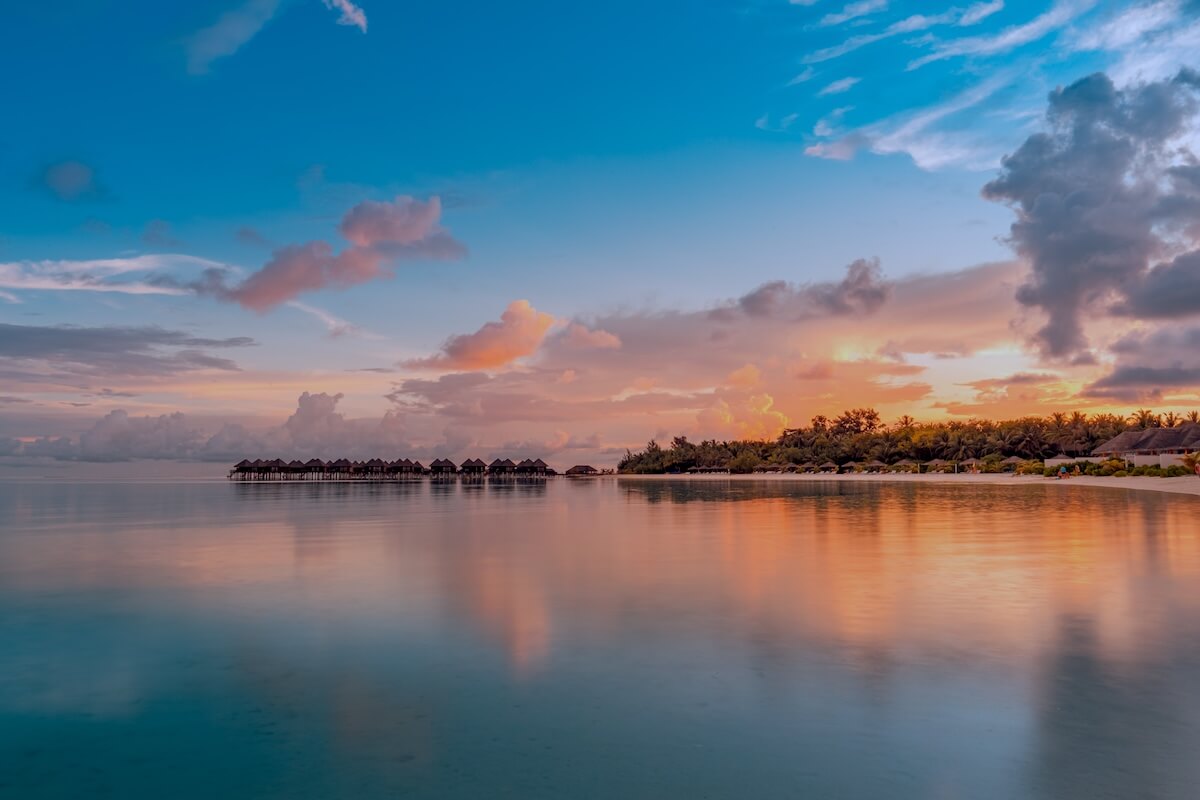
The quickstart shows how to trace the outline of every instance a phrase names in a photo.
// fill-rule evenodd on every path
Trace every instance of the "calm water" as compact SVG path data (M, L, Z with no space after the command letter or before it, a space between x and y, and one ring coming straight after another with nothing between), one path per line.
M1196 498L1073 487L949 487L905 485L560 481L543 486L108 484L0 484L0 797L158 798L970 798L1196 798L1200 792L1200 502Z

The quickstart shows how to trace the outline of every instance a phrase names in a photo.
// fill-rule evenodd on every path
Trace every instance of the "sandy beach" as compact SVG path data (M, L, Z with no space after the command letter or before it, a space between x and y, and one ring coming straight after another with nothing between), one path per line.
M909 473L889 474L786 474L751 474L669 475L619 475L620 480L757 481L789 481L927 483L968 485L1039 486L1052 486L1067 489L1071 487L1091 487L1143 491L1151 491L1200 496L1200 478L1189 476L1173 478L1138 476L1124 477L1074 476L1064 480L1034 476L1015 476L1011 474L913 474Z

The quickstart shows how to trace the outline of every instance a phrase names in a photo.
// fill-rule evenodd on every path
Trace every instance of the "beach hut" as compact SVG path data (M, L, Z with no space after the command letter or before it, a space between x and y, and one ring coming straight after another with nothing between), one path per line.
M906 458L898 461L890 467L891 471L896 472L914 472L918 467L918 463L911 459Z
M566 477L573 478L597 476L600 472L595 468L589 465L576 465L566 471Z
M881 472L887 469L887 465L883 462L877 459L868 462L865 466L866 470L870 472Z
M1026 462L1026 460L1017 456L1011 456L1004 459L1000 462L1004 471L1008 472L1015 471L1017 467Z
M817 471L818 465L814 462L810 461L800 465L799 471L805 473L811 473Z
M860 470L861 466L858 462L854 461L849 461L842 465L840 471L847 472L856 472Z
M959 462L959 465L968 471L973 473L979 471L979 468L985 463L981 460L976 458L969 458Z
M838 472L838 465L831 461L827 461L819 466L819 472Z
M924 464L926 472L942 472L944 469L952 463L941 458L936 458Z

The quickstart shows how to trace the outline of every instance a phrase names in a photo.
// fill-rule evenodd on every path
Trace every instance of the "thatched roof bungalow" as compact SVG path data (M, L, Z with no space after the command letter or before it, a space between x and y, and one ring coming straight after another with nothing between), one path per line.
M566 471L566 476L574 478L579 477L586 477L598 475L599 471L590 465L575 465Z
M514 473L516 466L511 459L502 459L496 458L488 467L488 474L493 475L510 475Z

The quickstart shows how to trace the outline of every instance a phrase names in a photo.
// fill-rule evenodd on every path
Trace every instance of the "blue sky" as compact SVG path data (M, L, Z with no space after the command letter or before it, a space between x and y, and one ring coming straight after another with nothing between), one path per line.
M0 320L22 325L149 326L253 338L257 344L237 357L243 370L314 371L385 367L435 351L448 337L475 330L520 298L562 320L705 309L777 279L801 285L837 281L854 259L876 258L889 280L958 271L1015 257L1006 240L1013 211L979 195L1004 156L1043 126L1048 92L1100 70L1121 86L1166 79L1187 64L1197 42L1196 7L1184 0L1131 3L999 0L939 4L873 0L745 0L614 2L604 4L277 0L228 0L179 4L66 1L9 8L0 55L9 120L0 145L0 274ZM182 291L170 295L88 291L28 283L39 262L156 257L152 268L93 280L195 280L201 258L239 281L264 266L278 247L316 240L340 248L339 220L363 201L389 202L398 196L440 199L438 226L465 250L465 257L403 259L392 278L304 291L293 300L346 323L332 337L316 313L285 305L254 309ZM75 401L41 387L22 396L19 386L9 392L46 407ZM378 410L382 391L347 397L348 407ZM182 398L163 394L144 409L161 411ZM269 414L293 404L283 388Z

